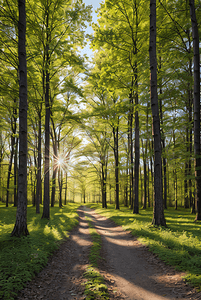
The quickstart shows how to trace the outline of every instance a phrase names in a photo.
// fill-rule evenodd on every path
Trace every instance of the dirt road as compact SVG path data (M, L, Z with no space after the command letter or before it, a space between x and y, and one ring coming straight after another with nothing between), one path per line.
M42 272L29 283L25 289L21 291L16 299L20 300L31 299L58 300L85 299L83 284L85 280L82 275L89 263L88 258L90 247L92 245L87 222L85 219L85 215L91 218L93 226L101 236L102 242L102 246L101 255L104 259L100 261L99 267L99 271L105 279L107 285L110 293L110 299L147 300L178 299L201 299L201 293L198 294L194 289L185 284L181 277L181 273L177 272L171 267L166 265L153 254L149 252L147 248L138 242L129 232L125 232L121 227L116 225L111 221L97 214L91 209L81 206L78 211L79 215L79 225L71 232L70 237L61 246L59 250L55 252Z

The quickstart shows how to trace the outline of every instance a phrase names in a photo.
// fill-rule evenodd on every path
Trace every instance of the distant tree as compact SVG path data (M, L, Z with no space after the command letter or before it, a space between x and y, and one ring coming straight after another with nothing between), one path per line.
M26 50L26 19L25 0L18 0L19 17L18 28L18 46L19 68L19 74L20 78L19 85L19 97L20 101L19 106L19 164L18 187L18 201L16 218L16 222L13 230L11 234L13 236L19 236L23 235L27 236L29 233L27 227L27 73Z

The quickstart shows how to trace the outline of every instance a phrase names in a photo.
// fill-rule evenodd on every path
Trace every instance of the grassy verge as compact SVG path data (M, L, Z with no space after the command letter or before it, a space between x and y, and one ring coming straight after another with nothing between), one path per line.
M110 204L107 210L100 208L100 205L93 204L88 206L97 210L95 211L108 218L110 218L117 224L122 226L126 230L130 230L133 235L138 237L139 241L148 246L150 250L155 253L164 261L168 264L174 266L177 270L186 272L185 279L192 285L200 290L201 290L201 222L194 223L195 215L191 215L189 210L180 209L176 211L172 209L165 210L165 213L167 228L155 227L151 225L152 217L152 209L140 210L140 215L135 215L127 208L123 207L119 210L115 210Z
M65 237L68 237L68 232L78 223L76 210L81 205L72 203L61 209L57 207L51 208L51 220L41 219L41 215L35 215L35 209L29 205L27 215L27 222L30 235L26 237L19 238L10 236L15 223L16 208L12 207L6 208L2 205L0 205L0 299L11 300L15 296L17 291L21 290L25 286L26 282L32 279L34 275L40 271L46 264L50 255L57 249L59 245Z
M104 284L104 280L96 268L98 267L98 261L100 258L101 241L101 237L100 236L92 226L91 223L91 219L88 217L85 218L88 220L90 234L92 238L92 242L93 242L90 252L89 260L91 264L87 269L85 273L84 272L84 276L87 280L85 283L85 295L87 296L86 300L99 299L109 299L109 296L107 286Z

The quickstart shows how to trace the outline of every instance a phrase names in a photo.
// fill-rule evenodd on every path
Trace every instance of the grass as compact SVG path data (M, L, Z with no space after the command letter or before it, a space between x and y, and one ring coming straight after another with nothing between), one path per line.
M30 280L46 265L48 258L58 247L65 237L68 237L68 232L78 223L76 210L81 205L78 203L71 203L61 209L57 207L51 209L51 220L41 219L41 215L35 215L35 208L28 206L27 221L30 236L19 238L10 236L15 222L16 208L12 207L6 208L4 204L0 204L0 298L7 300L13 300L18 291L25 286L26 282ZM172 209L165 210L166 221L168 228L156 227L150 225L152 220L152 209L140 210L140 215L135 215L127 208L123 207L119 210L115 210L113 206L109 205L107 210L100 208L100 205L94 204L89 204L90 207L97 209L97 212L113 220L117 225L122 225L125 230L130 230L142 243L147 245L151 251L155 253L163 260L177 269L186 272L185 279L191 284L201 290L201 222L194 223L195 216L190 214L190 210L180 209L176 211ZM85 287L88 299L108 299L107 288L102 277L96 269L100 255L101 239L89 220L90 230L93 243L89 259L91 263L86 272L87 284Z
M98 262L101 257L100 258L101 241L101 237L93 227L91 223L91 219L87 214L86 218L88 222L90 234L92 238L92 246L90 250L89 260L91 264L87 269L85 273L84 272L84 276L87 280L85 283L85 290L86 300L99 299L103 300L104 299L109 299L108 289L104 282L104 278L102 277L98 271L97 266L98 268Z
M201 222L194 222L195 216L190 214L190 210L179 209L176 211L172 209L165 210L165 215L167 226L167 228L151 226L151 223L153 214L152 209L140 210L140 215L135 215L127 208L123 207L119 210L115 210L113 205L109 205L107 210L100 208L100 205L94 204L93 205L89 204L90 207L96 209L96 212L108 218L110 218L117 224L122 226L126 230L130 230L133 235L138 237L139 241L148 246L149 250L156 254L164 261L168 264L174 266L177 270L186 272L185 280L199 290L201 290Z
M12 207L5 208L4 205L0 204L0 299L10 300L14 298L18 291L24 287L27 281L29 281L47 264L48 258L59 245L65 237L68 237L68 232L78 223L76 210L81 205L77 203L71 203L61 209L57 207L51 208L51 216L50 220L45 219L41 219L41 215L36 215L35 210L32 206L28 206L27 217L27 223L30 236L18 238L10 236L15 224L16 208Z

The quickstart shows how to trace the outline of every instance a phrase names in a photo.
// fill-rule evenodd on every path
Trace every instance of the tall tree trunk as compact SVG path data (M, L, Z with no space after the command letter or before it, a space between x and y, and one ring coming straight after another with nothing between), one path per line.
M68 204L67 203L67 182L68 184L67 179L67 172L66 170L65 179L66 179L65 184L65 196L64 205Z
M62 200L62 194L63 180L63 176L61 168L59 168L58 176L59 188L59 206L60 208L63 207Z
M19 97L20 101L19 106L19 164L18 187L18 203L16 217L16 222L13 230L10 236L20 236L25 235L26 237L29 233L27 227L27 105L27 73L26 50L26 19L25 0L18 0L19 17L18 28L18 47L19 69L20 80L19 83Z
M18 188L17 190L18 182L17 184L18 169L17 165L18 149L18 137L16 140L15 149L14 164L14 207L17 207L17 192Z
M39 113L39 117L38 132L38 155L37 172L37 178L36 195L36 214L38 214L40 213L41 191L41 113Z
M189 173L188 169L189 167L189 159L187 155L185 158L185 163L184 180L184 206L185 208L189 208L189 196L188 181L187 177ZM188 126L187 124L186 133L186 140L185 142L186 146L186 150L188 154L189 152L189 133Z
M6 207L8 207L9 197L9 191L10 183L10 179L12 168L12 164L14 152L15 138L12 134L11 139L11 148L10 159L8 169L7 184L7 190L6 203Z
M133 109L134 111L133 104L133 91L131 90L129 97L130 99L130 108L128 120L128 129L129 133L128 136L128 140L129 144L128 145L130 157L130 188L129 199L129 203L132 210L133 206L133 201L134 189L133 185L134 181L134 169L133 152ZM133 89L133 79L132 81L132 87Z
M85 205L86 202L86 189L84 189L83 192L83 199Z
M134 200L133 213L138 214L139 214L139 170L140 152L139 133L139 124L138 105L138 86L137 61L135 64L135 109L136 107L135 116L135 171L134 194ZM135 55L137 55L137 42L135 42ZM136 8L136 24L137 22L137 6ZM136 34L136 41L137 39L137 32ZM136 3L135 1L135 5L136 7Z
M143 209L146 209L147 197L147 170L146 168L147 166L145 152L143 146L143 141L141 138L142 150L143 158L144 174L144 198L143 205Z
M163 156L162 160L163 164L162 163L163 180L162 191L164 202L164 208L167 209L167 188L166 171L166 165L165 148L165 137L164 132L162 127L161 131L162 137L161 135L162 147ZM160 95L159 104L160 120L162 126L163 124L163 115L162 98L162 75L159 76L161 76L160 81ZM159 61L159 68L161 74L162 65L162 61L160 56Z
M148 207L150 207L150 183L149 178L150 174L149 165L148 163L147 170L147 199Z
M150 161L150 169L151 175L152 191L152 199L151 197L152 201L151 202L153 206L154 200L154 179L153 164L153 153L152 155L153 151L153 141L150 142L149 140L149 145Z
M47 14L46 19L47 17L46 24L47 31L46 44L46 50L45 48L46 54L46 76L45 88L46 86L45 95L45 106L46 110L45 119L45 157L44 178L44 196L43 211L42 218L45 218L49 219L50 217L50 211L49 207L50 197L50 193L49 186L50 188L49 177L49 162L50 134L50 109L49 92L50 78L49 69L50 65L49 50L49 35L48 31L49 25L49 6L47 9ZM48 7L48 2L47 5Z
M56 141L53 141L52 139L53 145L53 150L54 154L53 161L53 168L52 181L52 185L51 202L51 207L54 207L55 200L56 186L56 177L58 169L56 158L57 158L57 146Z
M113 127L113 131L114 145L114 149L115 165L115 182L116 186L115 193L115 199L116 209L119 209L119 159L118 150L119 152L118 145L118 128L119 130L118 125L115 127ZM119 124L119 119L118 122Z
M188 105L189 121L190 126L189 131L189 155L188 168L189 184L188 182L189 190L189 197L190 205L192 208L192 213L196 213L194 209L193 208L193 202L192 185L192 181L191 177L192 173L192 166L191 162L193 149L192 150L193 141L192 136L193 138L192 129L192 114L193 96L193 92L189 85L189 103ZM192 78L192 61L190 61L189 66L189 71Z
M194 58L194 141L195 163L195 167L196 189L196 199L197 211L196 220L201 220L201 170L200 147L200 65L199 42L199 36L198 27L195 10L194 0L189 0L190 9L190 13L192 26L193 44Z
M158 226L159 225L166 226L166 221L165 221L163 205L162 189L161 182L162 184L161 175L161 139L160 128L159 109L158 105L157 82L157 70L156 47L156 0L150 0L150 43L149 52L150 60L151 82L151 103L153 123L154 147L154 190L155 192L154 199L153 224Z
M142 173L141 166L140 168L140 174L141 188L141 207L143 204L143 184Z
M17 126L17 110L16 103L17 101L15 97L14 101L14 105L12 114L11 119L12 134L11 139L11 148L10 159L8 169L7 186L7 192L6 203L6 207L8 207L9 198L10 176L11 178L12 166L13 158L15 151L15 147L16 141L15 137Z
M164 189L164 208L167 209L167 164L165 154L165 139L164 135L162 139L163 155L163 177L164 181L163 179Z
M106 194L107 196L106 191L106 178L107 176L105 172L107 172L104 160L103 158L103 163L101 165L101 183L102 199L102 208L107 208L107 198Z
M193 202L192 185L192 181L191 176L192 178L192 173L191 160L193 155L192 150L193 152L192 145L193 141L192 137L193 137L192 129L193 129L192 123L192 119L193 99L193 91L192 87L191 82L189 79L187 85L188 86L187 91L188 89L188 96L187 109L188 113L189 131L189 148L188 167L188 174L189 180L188 178L189 196L189 200L190 206L192 209L192 213L196 213L194 209L193 211ZM188 71L190 78L193 78L192 65L192 59L189 59L188 70ZM191 34L189 29L188 31L189 51L187 52L191 53L192 46L191 45Z
M127 154L126 169L126 176L125 191L124 206L127 207L128 207L128 182L129 168L129 159Z

